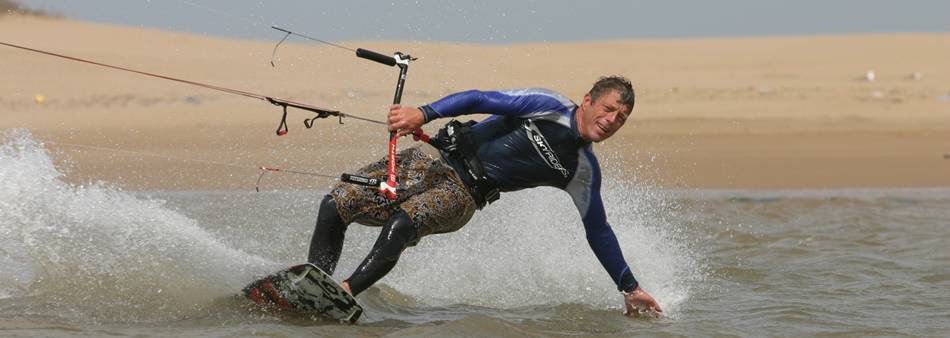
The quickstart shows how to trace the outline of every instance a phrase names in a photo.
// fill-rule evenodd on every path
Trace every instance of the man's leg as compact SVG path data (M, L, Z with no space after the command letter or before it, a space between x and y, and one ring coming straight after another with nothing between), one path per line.
M332 275L334 271L341 254L345 233L347 226L340 217L337 210L337 205L331 195L326 195L320 205L316 224L311 241L309 250L308 261L318 267L325 272Z
M348 286L353 295L359 294L387 274L396 264L401 254L411 242L415 240L417 230L406 212L399 210L389 219L382 229L372 249L350 278L344 282L344 287Z
M385 226L393 217L398 208L394 207L411 195L404 190L415 185L425 174L412 172L418 168L428 168L427 163L433 160L417 148L409 148L397 154L397 167L404 176L400 183L402 190L400 194L401 199L393 202L380 195L376 190L362 186L345 183L337 184L321 203L308 255L308 261L330 274L334 272L341 253L346 229L350 223L358 223L369 226ZM383 158L358 170L356 174L367 177L382 177L386 175L388 167L388 157Z
M331 191L332 201L337 204L338 218L343 220L342 224L353 222L371 226L382 226L381 232L371 251L349 279L341 284L354 295L359 294L391 271L405 248L416 244L420 238L429 234L450 232L459 229L470 219L476 208L475 204L461 180L451 167L440 160L434 160L417 148L409 148L397 155L397 167L402 175L400 197L397 201L389 201L372 189L360 186L340 184ZM383 159L360 170L359 174L368 177L380 177L386 175L387 159ZM311 257L321 257L319 247L330 247L330 244L315 244L311 249ZM334 264L339 257L340 249L336 249L331 260ZM340 226L338 239L341 243L345 227ZM331 236L321 236L320 238L334 238Z

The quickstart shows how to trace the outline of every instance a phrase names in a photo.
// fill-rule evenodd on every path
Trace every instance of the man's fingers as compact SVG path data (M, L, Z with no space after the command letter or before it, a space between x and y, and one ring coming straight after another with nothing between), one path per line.
M659 318L660 314L663 312L658 303L654 300L652 304L649 308L650 312L656 317Z
M649 303L648 308L653 311L658 312L662 312L662 308L661 310L659 303L656 300L651 298L650 300L649 298Z
M397 116L390 114L390 115L387 120L389 128L390 131L394 131L400 129L402 124L400 120Z

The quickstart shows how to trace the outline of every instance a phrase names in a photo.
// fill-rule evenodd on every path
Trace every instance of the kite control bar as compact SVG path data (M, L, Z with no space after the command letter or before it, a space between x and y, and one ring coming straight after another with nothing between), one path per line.
M396 200L397 194L396 151L397 147L398 133L392 130L389 135L388 152L388 160L387 173L385 181L381 181L375 178L369 178L355 175L345 174L341 175L341 181L357 184L375 186L378 182L378 188L380 193L390 200ZM400 104L410 61L417 60L409 55L397 52L391 57L369 50L358 48L356 51L356 56L390 66L398 66L400 70L394 95L393 104ZM421 130L413 130L414 138L419 139L427 140L428 136L424 134Z
M301 34L275 26L271 27L287 34L275 47L271 64L275 65L273 59L278 46L290 35L295 35L339 48L355 52L356 56L388 66L398 66L400 71L394 95L393 104L400 104L409 64L417 59L397 51L392 57L373 51L361 48L353 49L326 41ZM396 172L396 148L398 133L393 131L389 134L388 153L388 167L386 180L378 183L379 192L384 195L390 200L396 200L397 177ZM379 179L343 174L340 181L363 185L375 185ZM429 137L420 130L412 130L414 140L422 140L428 142ZM278 129L279 136L287 132L284 121ZM326 112L315 111L320 118L330 116ZM288 105L284 104L285 111Z

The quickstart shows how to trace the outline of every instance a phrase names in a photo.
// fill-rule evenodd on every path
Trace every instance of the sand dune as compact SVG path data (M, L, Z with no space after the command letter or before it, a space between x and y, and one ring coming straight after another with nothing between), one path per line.
M458 90L547 86L578 100L598 75L623 74L632 79L639 93L634 117L618 137L596 147L610 171L660 186L778 188L914 186L950 186L950 61L950 34L888 34L878 35L602 41L598 42L498 45L386 41L353 41L346 44L381 51L401 50L422 58L410 70L404 102L419 105ZM335 174L384 155L385 132L379 126L349 120L342 126L332 119L306 131L301 122L308 114L291 112L289 136L274 137L281 111L262 101L2 47L0 51L0 128L28 128L39 139L54 142L48 145L73 182L103 180L134 189L252 189L259 164ZM1 41L248 91L283 97L380 119L391 99L396 72L339 50L312 44L286 42L278 52L277 68L268 64L275 41L248 41L27 16L0 16ZM269 186L327 187L329 180L289 175L273 175L267 178ZM121 149L145 155L72 147L64 143ZM180 159L184 157L237 165L241 168ZM868 81L867 71L874 71L874 81Z

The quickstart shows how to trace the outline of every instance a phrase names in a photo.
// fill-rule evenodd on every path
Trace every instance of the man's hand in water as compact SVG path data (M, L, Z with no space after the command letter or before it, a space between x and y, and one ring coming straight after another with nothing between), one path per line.
M654 316L659 316L662 311L659 305L654 298L638 286L634 290L624 295L625 304L626 310L625 315L633 317L637 317L644 311Z

